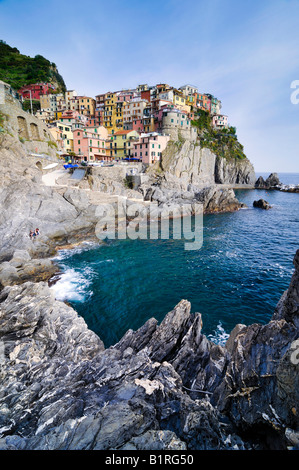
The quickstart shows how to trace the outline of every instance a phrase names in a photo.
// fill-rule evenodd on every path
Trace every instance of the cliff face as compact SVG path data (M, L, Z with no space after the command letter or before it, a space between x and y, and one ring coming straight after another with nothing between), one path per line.
M256 178L253 166L248 159L236 160L238 159L227 159L217 156L209 149L200 147L199 144L188 140L181 142L170 142L167 147L162 156L161 168L166 180L170 182L175 182L186 187L190 184L206 186L215 184L247 185L254 186Z

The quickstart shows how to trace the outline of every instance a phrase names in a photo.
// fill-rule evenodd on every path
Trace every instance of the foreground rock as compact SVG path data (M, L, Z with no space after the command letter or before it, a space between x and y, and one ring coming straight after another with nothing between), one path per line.
M54 299L52 292L45 283L30 283L4 288L0 294L1 346L0 424L0 449L249 449L283 449L297 446L299 437L298 405L299 401L299 360L299 249L294 260L295 271L288 290L283 295L270 322L265 325L237 325L223 348L203 336L201 314L191 312L190 302L183 300L167 315L160 325L152 317L137 331L129 330L115 346L105 349L100 339L87 328L83 320L68 306Z
M60 302L55 301L48 287L44 283L37 284L27 283L21 286L7 287L1 292L1 334L2 352L0 400L1 421L0 426L0 449L177 449L199 449L244 447L242 440L233 434L233 427L223 425L219 414L202 392L195 402L186 392L182 378L176 370L180 342L185 343L181 350L182 358L186 355L188 346L195 340L201 348L207 363L213 364L214 360L209 351L213 349L202 336L200 315L190 315L190 303L182 301L165 319L159 327L154 319L149 320L138 332L129 331L121 341L105 351L99 338L89 331L84 323L71 308Z

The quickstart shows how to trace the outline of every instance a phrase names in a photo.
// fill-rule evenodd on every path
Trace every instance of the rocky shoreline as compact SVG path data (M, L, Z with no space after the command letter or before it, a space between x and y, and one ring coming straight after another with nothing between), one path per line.
M115 197L124 197L128 204L140 203L144 208L149 203L156 203L157 211L189 204L191 213L199 203L207 213L238 210L244 206L236 199L233 189L212 183L200 185L200 172L209 171L201 167L197 176L193 172L199 163L208 162L209 154L200 154L198 149L192 149L193 160L189 160L190 149L184 148L183 165L178 155L166 163L164 175L152 175L135 191L114 180L113 185L101 175L85 181L83 187L73 187L61 182L53 187L44 185L40 170L34 166L19 142L10 135L1 136L1 179L0 201L5 210L1 212L0 284L0 450L7 450L200 450L238 450L299 448L299 413L297 343L299 332L299 249L294 259L295 270L288 291L284 293L269 324L236 325L224 347L209 341L202 333L201 313L192 312L190 303L184 299L168 313L159 326L153 317L137 331L129 330L117 344L106 350L100 338L88 329L84 321L69 305L56 300L47 282L58 271L51 259L58 249L88 240L95 240L98 204L117 204ZM251 169L232 166L239 182L226 182L223 161L217 176L223 178L222 184L252 184ZM29 230L39 226L40 234L33 242L28 236ZM97 191L98 186L105 185L105 191Z
M278 173L271 173L265 181L264 178L260 176L257 180L255 184L255 189L274 190L285 192L294 193L299 193L299 185L287 185L280 182L279 178L277 174Z
M283 295L269 324L237 325L231 333L224 348L210 341L202 334L202 319L200 313L192 313L190 303L184 299L167 315L159 326L153 317L137 331L129 330L117 344L105 350L100 339L88 329L85 323L72 308L57 300L45 282L6 286L0 293L1 317L1 339L0 450L29 450L112 450L173 450L224 449L245 450L298 448L299 440L298 424L299 380L297 355L299 350L299 249L294 259L295 270L288 290Z

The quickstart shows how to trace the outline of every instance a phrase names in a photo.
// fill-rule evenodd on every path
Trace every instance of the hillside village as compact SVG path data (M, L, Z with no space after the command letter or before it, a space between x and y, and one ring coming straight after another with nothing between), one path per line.
M177 140L182 137L196 140L197 130L192 124L200 112L204 112L210 118L212 129L228 128L228 117L220 113L222 102L210 94L201 94L195 86L185 85L177 89L167 84L159 84L152 86L145 84L136 86L136 88L98 94L94 97L80 95L74 90L67 90L63 93L56 90L54 84L42 82L26 85L19 89L14 94L23 106L26 102L28 110L47 126L57 146L57 153L68 161L75 163L98 165L108 162L124 160L137 161L150 165L160 160L162 153L170 140Z

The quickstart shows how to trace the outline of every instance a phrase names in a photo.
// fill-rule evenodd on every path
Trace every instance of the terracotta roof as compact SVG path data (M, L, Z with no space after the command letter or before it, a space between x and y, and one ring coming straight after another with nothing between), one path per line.
M134 131L132 130L121 130L123 131L118 131L113 134L115 135L119 135L126 134Z

